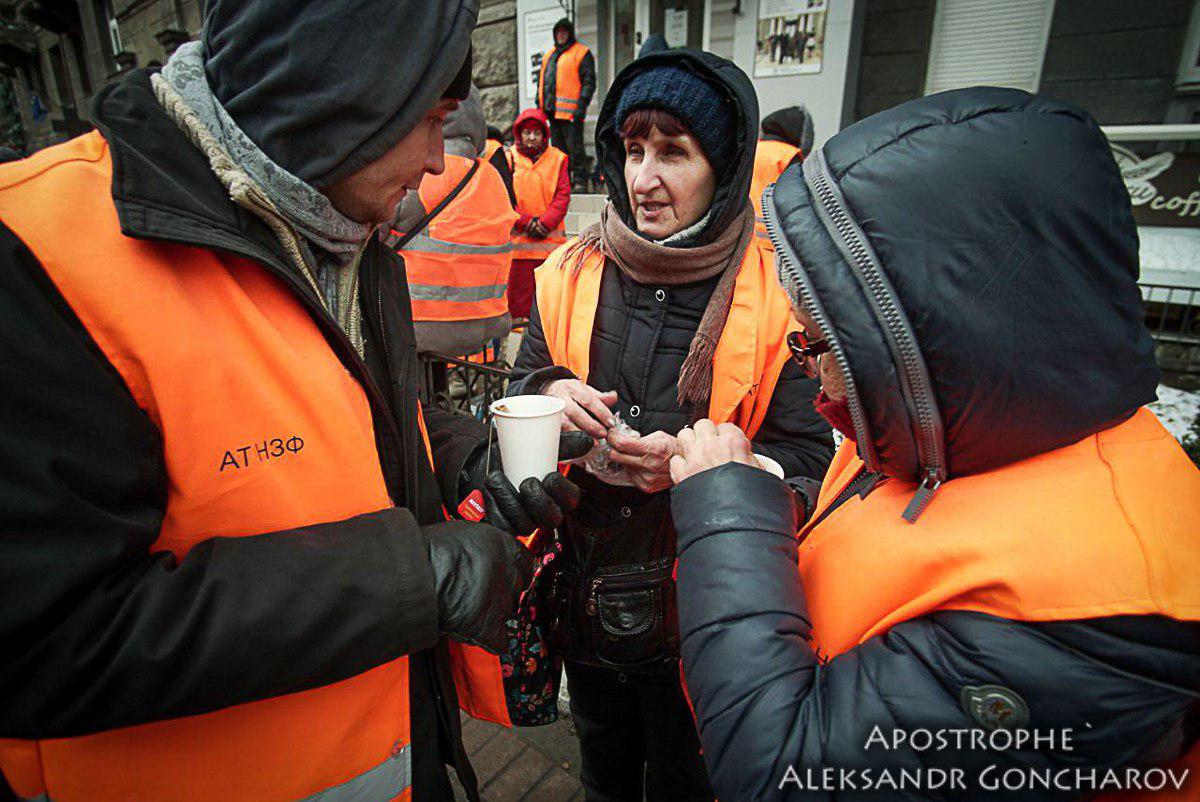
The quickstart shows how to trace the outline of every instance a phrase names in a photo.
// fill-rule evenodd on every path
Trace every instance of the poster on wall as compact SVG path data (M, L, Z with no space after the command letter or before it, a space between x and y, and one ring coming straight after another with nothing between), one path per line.
M759 0L754 68L754 77L767 77L819 73L822 67L827 7L830 0Z
M669 8L664 10L664 37L670 47L686 47L688 43L688 9Z
M537 82L543 55L553 47L553 25L564 16L561 8L551 8L535 11L526 12L524 16L525 38L525 51L522 62L526 68L526 93L531 105L536 105Z

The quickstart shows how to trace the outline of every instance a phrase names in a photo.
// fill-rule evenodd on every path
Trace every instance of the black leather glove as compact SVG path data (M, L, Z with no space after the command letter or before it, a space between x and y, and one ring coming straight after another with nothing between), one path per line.
M482 488L486 512L485 521L500 529L519 535L527 535L538 529L548 529L561 525L565 514L578 506L580 491L576 485L556 471L539 480L531 477L523 481L519 489L515 488L502 472L500 448L494 444L491 451L489 472L471 484ZM587 454L594 444L590 436L582 432L563 432L560 439L558 460L562 462L579 458ZM486 459L486 455L478 459L474 473L483 475Z
M437 593L439 632L464 643L481 647L493 653L499 653L508 647L507 619L513 616L520 595L532 582L533 562L532 554L510 535L489 525L455 521L428 527L424 530Z

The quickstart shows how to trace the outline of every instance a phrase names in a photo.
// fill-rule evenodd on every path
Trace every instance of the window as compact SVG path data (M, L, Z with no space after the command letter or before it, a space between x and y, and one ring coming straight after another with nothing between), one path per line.
M1200 5L1197 5L1193 10L1184 46L1180 65L1177 77L1176 88L1181 90L1200 91Z
M988 85L1012 87L1034 92L1038 89L1055 0L938 0L934 19L925 88L925 94L978 85Z
M123 51L123 45L121 39L118 23L110 0L92 0L92 10L96 23L100 29L102 42L106 37L110 46L106 55L111 56Z

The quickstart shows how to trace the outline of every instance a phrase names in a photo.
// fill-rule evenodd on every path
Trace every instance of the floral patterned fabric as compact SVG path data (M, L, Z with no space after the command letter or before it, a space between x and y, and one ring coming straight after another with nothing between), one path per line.
M539 578L545 569L561 552L562 546L557 538L549 537L550 542L537 557L533 580L520 599L515 617L509 620L509 647L500 657L508 710L512 723L517 726L538 726L553 723L558 717L557 701L562 669L561 658L550 653L540 634L535 588Z

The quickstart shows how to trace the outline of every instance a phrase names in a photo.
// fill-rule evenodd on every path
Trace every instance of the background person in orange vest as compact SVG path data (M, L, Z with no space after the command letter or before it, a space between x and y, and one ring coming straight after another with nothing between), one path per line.
M823 384L817 407L847 438L798 526L793 496L785 485L751 464L750 445L735 427L703 421L680 433L671 503L679 535L678 585L683 666L714 785L721 799L831 799L849 796L976 800L986 798L1196 800L1200 794L1200 553L1196 539L1200 473L1144 404L1154 400L1158 372L1137 286L1138 238L1122 180L1100 127L1082 109L1015 90L979 87L915 100L856 124L786 171L767 197L768 225L779 234L779 275L808 333L792 341L798 359Z
M506 145L501 130L489 125L482 155L503 178L510 201L510 205L515 209L517 204L513 184L512 170Z
M570 201L570 185L567 154L550 144L549 125L545 115L537 109L528 109L520 113L513 126L514 146L509 155L513 168L513 177L519 218L514 226L514 257L508 289L509 310L514 318L528 318L534 292L534 270L556 248L566 240L563 223Z
M509 719L497 656L508 644L506 621L529 577L529 556L501 526L524 532L558 522L573 490L559 477L490 491L493 525L450 519L443 513L484 481L485 430L468 419L420 406L404 265L374 234L424 175L443 172L442 121L468 91L475 2L261 3L208 0L200 40L182 45L160 71L134 70L98 95L91 118L97 130L0 168L0 473L0 785L24 799L100 802L142 800L451 799L450 763L473 800L479 796L460 733L458 709L505 724Z
M583 140L583 131L587 110L596 88L596 77L594 57L589 48L576 40L574 23L565 16L555 24L553 31L554 47L543 55L538 79L537 104L549 119L552 141L555 146L569 155L573 172L573 189L582 192L586 187L586 159Z
M511 229L518 216L510 204L502 178L484 157L485 124L478 89L472 86L470 94L444 121L445 169L440 175L425 175L417 193L410 193L401 204L388 240L391 246L426 220L423 229L406 238L400 255L404 258L418 351L453 356L475 355L486 342L506 336L512 328L505 297L512 257ZM455 190L456 194L431 220L427 218Z
M816 386L789 358L783 339L797 325L775 275L773 253L753 232L748 190L757 125L757 101L748 77L736 66L711 54L674 50L640 59L618 75L601 111L596 144L610 197L600 223L551 255L537 272L537 300L508 390L510 394L538 392L562 398L567 405L564 427L607 440L616 469L600 477L579 469L571 474L581 489L581 503L558 530L562 551L539 580L542 594L538 607L551 648L566 660L572 715L582 745L582 779L589 799L711 800L694 725L680 684L672 573L675 535L669 512L669 459L676 451L674 432L702 415L736 421L752 434L756 451L777 461L789 476L819 477L833 452L831 432L812 406ZM634 430L624 434L612 430L614 411Z
M761 125L762 135L757 144L750 193L751 202L755 210L759 232L765 235L765 229L762 225L761 199L765 188L776 181L790 163L795 159L803 160L805 154L811 150L814 137L812 116L802 104L781 109L765 117Z

